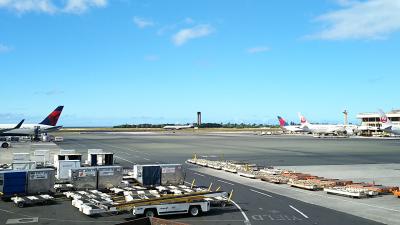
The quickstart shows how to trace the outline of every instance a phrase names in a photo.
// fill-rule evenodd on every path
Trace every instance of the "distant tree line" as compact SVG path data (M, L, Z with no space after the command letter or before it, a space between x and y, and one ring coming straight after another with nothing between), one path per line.
M202 128L256 128L269 127L273 128L280 127L276 125L249 123L203 123L197 127ZM164 126L171 125L175 125L173 124L150 124L144 123L146 124L126 124L114 126L114 128L163 128Z

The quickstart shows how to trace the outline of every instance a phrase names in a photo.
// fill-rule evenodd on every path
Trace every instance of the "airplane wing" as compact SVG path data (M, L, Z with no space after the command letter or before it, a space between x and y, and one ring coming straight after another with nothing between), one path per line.
M22 125L24 123L24 119L22 120L14 127L13 128L1 129L0 132L1 133L7 132L15 129L19 129Z

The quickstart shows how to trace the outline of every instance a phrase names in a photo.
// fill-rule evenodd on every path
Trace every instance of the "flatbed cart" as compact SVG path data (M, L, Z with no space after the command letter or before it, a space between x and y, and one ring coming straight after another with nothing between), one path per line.
M49 195L45 194L43 195L24 196L22 197L12 197L11 200L15 203L17 207L22 208L29 205L36 205L41 204L43 205L52 203L54 199L55 198Z

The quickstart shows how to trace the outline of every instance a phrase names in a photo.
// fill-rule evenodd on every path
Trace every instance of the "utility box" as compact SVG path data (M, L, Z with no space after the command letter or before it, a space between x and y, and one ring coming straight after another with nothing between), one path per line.
M70 170L72 169L76 169L81 167L81 161L79 160L59 160L55 166L57 169L56 178L60 180L69 180L71 179L70 174Z
M27 173L27 194L52 193L54 192L55 176L55 170L51 168L43 168L45 169L28 170Z
M120 186L121 183L123 178L123 168L120 166L103 166L101 167L97 167L97 172L98 178L97 176L98 182L97 189L102 190L110 189L111 188Z
M133 175L136 180L144 186L157 186L161 185L161 167L158 165L134 165L133 170Z
M81 167L83 168L71 169L70 172L71 182L77 190L97 189L97 169L94 167Z
M26 176L27 172L25 171L20 171L11 170L7 171L0 171L0 192L4 193L3 194L3 197L10 197L14 195L22 195L26 194Z
M161 167L161 185L182 185L184 181L184 176L182 166L181 164L162 164Z
M30 161L30 153L13 153L13 161Z
M12 163L12 170L25 170L36 169L36 162L34 161L15 161L13 162Z

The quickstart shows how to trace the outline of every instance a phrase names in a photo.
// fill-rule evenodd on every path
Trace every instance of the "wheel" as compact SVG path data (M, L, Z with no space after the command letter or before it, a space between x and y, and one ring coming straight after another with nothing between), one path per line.
M192 216L194 216L194 217L199 215L200 214L200 210L198 206L191 206L189 210L189 214Z
M222 201L220 205L222 207L226 207L226 202L224 201Z
M17 205L19 208L23 208L24 207L24 203L22 202L18 202Z
M154 210L152 209L147 209L144 214L146 218L147 217L152 217L156 216L156 214Z
M6 142L5 142L1 144L1 147L4 148L8 148L9 146L10 145Z

